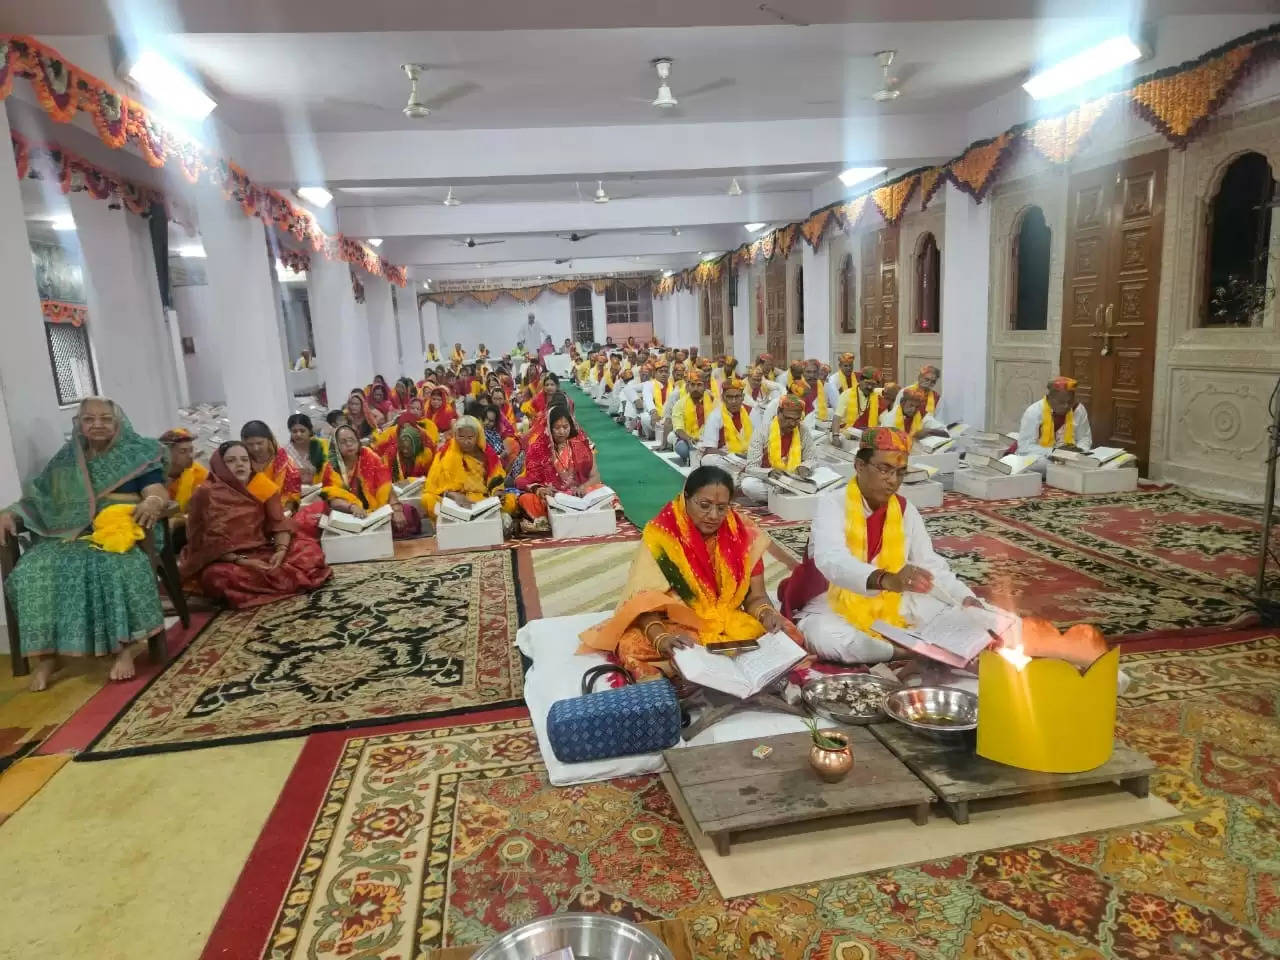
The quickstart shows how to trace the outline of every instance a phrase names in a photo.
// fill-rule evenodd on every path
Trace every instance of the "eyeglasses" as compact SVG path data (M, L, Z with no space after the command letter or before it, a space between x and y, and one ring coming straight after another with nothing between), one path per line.
M896 480L900 482L904 479L909 467L895 467L890 464L872 461L869 461L867 465L875 470L885 480Z

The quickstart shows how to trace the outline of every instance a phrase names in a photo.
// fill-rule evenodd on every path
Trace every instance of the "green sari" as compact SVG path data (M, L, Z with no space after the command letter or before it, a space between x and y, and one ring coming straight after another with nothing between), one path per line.
M159 441L138 436L121 410L115 406L116 433L107 449L90 456L76 416L72 437L25 489L23 498L7 510L20 518L35 540L5 585L16 610L23 654L103 655L117 652L123 644L147 638L163 629L163 618L154 574L147 555L136 546L124 553L105 552L79 537L89 531L98 512L113 503L138 502L140 490L151 482L163 482L164 455Z

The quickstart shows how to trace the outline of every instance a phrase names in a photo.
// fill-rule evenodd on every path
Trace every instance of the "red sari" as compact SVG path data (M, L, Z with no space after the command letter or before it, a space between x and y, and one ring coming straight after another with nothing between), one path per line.
M277 446L272 460L260 473L279 488L283 508L296 510L299 506L301 498L301 474L296 464L285 449Z
M425 410L426 419L430 420L436 427L439 435L450 431L458 416L448 394L443 388L438 387L432 391L432 396L439 394L443 400L440 409L432 409L429 404Z
M198 581L201 590L208 598L226 601L233 608L252 607L319 588L332 576L318 541L294 535L281 565L265 571L220 559L230 552L269 564L275 551L272 539L277 532L294 532L293 522L284 515L280 494L262 486L263 501L232 475L217 452L211 458L209 479L193 493L187 516L187 543L181 555L180 568L184 579Z

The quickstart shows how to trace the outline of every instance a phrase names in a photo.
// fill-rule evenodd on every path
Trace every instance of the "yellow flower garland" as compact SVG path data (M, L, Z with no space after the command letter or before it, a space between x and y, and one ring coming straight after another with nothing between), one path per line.
M731 454L745 455L748 450L752 436L753 428L750 416L745 416L743 426L740 431L727 408L723 404L721 409L724 427L725 446Z
M852 625L864 632L872 633L871 624L877 619L901 628L905 624L900 612L901 594L884 590L874 596L867 596L832 585L829 589L828 598L831 608ZM889 501L879 552L874 560L875 567L895 574L905 565L907 552L901 501L895 494ZM846 498L845 542L852 556L868 563L867 525L862 496L856 478L849 482Z
M771 422L768 444L768 450L771 468L783 470L788 473L794 473L801 462L802 450L802 440L799 427L793 428L790 447L784 464L781 446L781 432L778 420L776 418Z
M1047 398L1043 398L1041 402L1041 425L1039 441L1040 446L1050 448L1055 446L1055 434L1052 411ZM1064 421L1063 434L1063 445L1074 445L1074 410L1068 410Z

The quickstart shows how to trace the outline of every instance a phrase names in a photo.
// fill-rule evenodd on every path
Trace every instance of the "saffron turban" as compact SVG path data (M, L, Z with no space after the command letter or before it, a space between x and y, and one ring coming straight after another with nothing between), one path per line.
M788 394L780 399L778 403L778 412L780 413L784 410L793 411L802 415L805 413L805 405L803 400L799 397L793 394Z
M170 429L160 436L159 441L164 445L169 446L195 439L194 435L187 429L179 427L179 428Z
M1060 376L1050 380L1047 386L1049 391L1053 391L1070 392L1075 391L1078 385L1078 381L1068 377Z
M905 453L910 452L912 442L906 432L893 427L877 426L863 432L860 441L860 448L864 449Z
M901 398L901 403L909 399L914 401L917 405L922 407L927 403L928 397L925 391L918 388L912 387L902 391Z
M874 382L878 382L880 378L879 370L874 366L869 365L862 368L859 375L862 379Z

